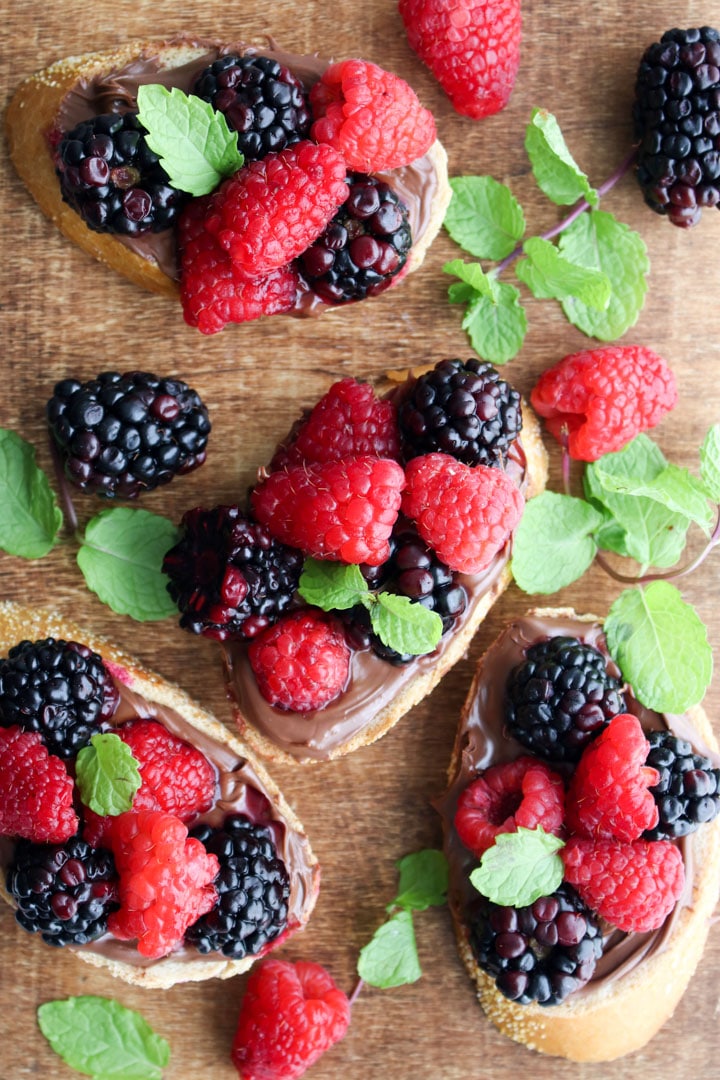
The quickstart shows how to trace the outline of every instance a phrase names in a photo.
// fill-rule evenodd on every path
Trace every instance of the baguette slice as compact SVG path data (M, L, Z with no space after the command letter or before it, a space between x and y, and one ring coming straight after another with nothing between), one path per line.
M317 898L320 869L302 825L263 766L255 760L247 746L182 691L103 638L88 634L58 613L2 602L0 606L0 656L22 640L38 640L48 637L85 643L102 656L122 694L128 694L128 704L142 711L142 715L166 719L178 735L202 749L217 768L224 812L234 799L240 807L245 792L258 793L277 839L278 854L287 866L290 878L290 914L287 927L270 947L285 941L291 933L302 928L309 918ZM202 955L194 949L183 947L158 960L147 960L139 955L131 942L120 942L106 935L99 942L83 946L64 946L83 960L133 984L151 988L167 988L179 982L231 977L248 969L256 957L232 960L219 953ZM11 906L15 904L6 889L4 871L12 855L13 841L0 837L0 894ZM45 948L38 938L38 947Z
M579 637L606 652L601 623L594 616L576 615L572 609L536 609L510 625L481 658L465 704L449 770L450 789L438 805L443 819L446 852L451 865L450 905L460 955L477 990L478 999L487 1016L502 1033L532 1049L579 1062L610 1061L643 1047L670 1017L688 985L703 952L720 885L720 818L701 827L682 842L688 878L685 892L661 929L650 935L619 935L634 959L614 961L612 948L601 960L606 972L556 1006L520 1005L505 998L496 987L493 978L477 966L463 912L473 890L466 877L478 861L460 843L452 824L459 794L478 771L498 761L508 761L523 751L519 744L503 734L501 715L505 682L511 668L522 661L524 648L541 637L562 634ZM671 726L692 742L696 750L719 763L717 743L704 710L697 705L681 717L661 716L644 709L626 690L629 711L636 712L646 728Z

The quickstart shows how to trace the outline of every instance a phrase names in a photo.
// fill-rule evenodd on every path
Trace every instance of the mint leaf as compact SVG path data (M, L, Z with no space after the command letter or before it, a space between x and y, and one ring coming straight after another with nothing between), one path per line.
M118 507L103 511L88 523L77 560L88 586L101 600L119 614L127 614L139 621L159 620L176 613L177 609L166 590L167 578L162 572L163 557L179 541L180 533L168 519L144 510Z
M130 748L120 737L112 733L102 733L92 736L90 743L79 751L76 762L76 779L82 803L101 816L116 816L131 809L135 795L141 785L141 778L137 761L134 757Z
M563 861L557 852L565 846L562 840L539 827L531 830L520 826L516 832L502 833L497 836L493 845L484 852L479 866L470 874L470 881L476 889L494 903L506 906L525 907L540 897L551 895L561 884L564 872Z
M712 519L712 512L707 500L707 494L703 484L688 471L673 464L669 464L649 481L645 481L614 475L608 472L600 465L596 470L596 475L605 491L647 498L659 503L674 514L678 514L696 523L707 531Z
M420 978L422 973L419 963L411 911L404 910L399 912L378 928L370 942L361 949L357 967L358 975L369 985L384 989L415 982Z
M450 183L453 193L443 224L452 238L459 246L476 257L493 260L501 260L513 250L525 231L525 219L520 205L507 187L489 176L465 176L451 179Z
M644 303L649 265L646 246L639 235L608 212L593 210L580 215L559 237L560 253L571 262L604 273L610 282L612 290L607 307L602 311L595 310L575 297L568 297L561 302L567 319L589 336L605 341L612 341L622 336L636 321Z
M568 149L556 118L545 110L534 109L526 130L525 145L537 184L549 199L558 205L570 205L583 198L594 207L598 204L598 195L574 160Z
M680 713L701 701L710 682L712 671L712 651L707 640L705 627L693 608L682 597L677 588L665 581L656 581L643 588L629 589L622 593L612 606L604 626L609 650L641 704L661 712Z
M707 494L715 503L720 503L720 424L716 423L710 428L700 449L701 475Z
M45 474L36 463L35 449L14 432L0 428L0 548L9 554L29 559L42 558L53 548L63 521L63 517Z
M457 258L443 265L443 272L459 277L464 285L456 283L449 287L450 300L454 303L465 302L475 299L477 294L484 296L491 297L493 293L491 278L485 273L479 263L469 263Z
M365 600L369 592L367 583L358 566L314 559L309 557L304 560L303 570L299 582L298 591L307 603L318 607L326 611L348 609Z
M223 113L213 109L210 104L195 96L186 94L177 87L169 90L158 84L139 86L137 97L139 111L138 119L147 130L146 142L153 151L160 156L160 163L169 175L171 185L195 196L207 194L214 190L225 176L229 176L242 166L244 159L237 146L237 132L231 131Z
M608 305L611 294L611 284L604 273L576 265L560 255L554 244L540 237L534 237L527 240L522 248L527 258L519 261L516 267L517 277L522 280L536 297L561 300L572 297L597 310L604 310Z
M423 655L433 651L441 639L442 633L442 620L439 615L407 597L386 592L379 592L377 596L377 602L370 608L371 627L385 645L400 653L415 655Z
M388 910L396 906L408 910L424 910L431 906L441 906L446 903L448 883L448 863L442 851L434 849L426 849L406 856L397 863L400 875L398 894Z
M527 328L526 314L520 303L520 294L518 289L511 285L498 282L495 278L487 276L491 289L491 295L478 296L469 303L462 324L468 335L472 346L479 356L497 365L503 364L516 356L522 346Z
M527 502L513 540L512 572L516 582L523 591L530 593L553 593L581 577L591 564L598 549L592 533L602 525L603 515L583 500L553 492L546 491Z
M46 1003L38 1007L38 1023L43 1034L54 1050L70 1068L99 1080L162 1080L162 1069L169 1064L170 1052L168 1042L155 1033L140 1014L111 999L94 996L80 996Z

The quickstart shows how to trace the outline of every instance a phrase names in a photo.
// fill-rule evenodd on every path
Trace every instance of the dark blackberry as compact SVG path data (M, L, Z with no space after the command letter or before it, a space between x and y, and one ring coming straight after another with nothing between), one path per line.
M77 836L62 845L39 845L22 840L17 843L13 860L7 875L7 889L17 903L16 919L25 930L40 933L46 943L57 946L85 944L106 932L109 914L118 907L116 886L117 878L112 853L101 848L95 849Z
M312 291L328 304L341 304L376 295L387 289L406 262L412 243L407 208L387 184L374 177L350 172L348 179L350 190L348 199L340 208L322 235L300 257L297 264L300 274Z
M433 452L445 453L468 465L504 466L510 447L520 433L522 422L520 394L506 383L491 364L475 360L448 359L437 364L433 370L419 377L412 385L398 406L398 422L405 460Z
M85 384L71 377L57 383L46 411L51 432L63 458L66 476L83 491L113 498L132 499L200 466L205 461L207 443L211 425L206 408L197 393L180 380L160 377L144 372L105 372Z
M255 955L283 931L287 923L290 888L287 868L278 857L269 829L251 823L243 814L226 817L222 829L214 829L207 825L199 825L190 832L219 860L220 869L214 883L218 893L218 900L214 908L190 927L185 939L203 953L218 951L236 960Z
M636 137L640 141L636 174L647 204L657 213L665 215L677 226L688 227L698 223L702 207L720 206L720 32L709 27L682 30L671 29L645 51L637 75L633 113Z
M644 838L652 840L682 837L694 831L701 825L714 819L720 811L720 770L708 758L696 753L688 741L678 738L664 730L647 734L651 748L645 764L658 770L660 778L657 784L650 788L659 810L659 821L655 828L644 833Z
M170 185L168 175L145 140L146 131L140 124L135 113L115 113L94 117L79 124L61 138L57 148L55 162L64 201L80 214L86 224L94 231L132 236L164 230L172 226L189 196Z
M559 1005L573 992L588 982L602 953L602 936L595 918L569 885L562 885L550 896L540 898L531 905L519 908L500 906L486 901L478 904L471 917L471 946L479 967L492 976L498 989L508 998L521 1004L537 1003L544 1006Z
M612 717L625 711L625 702L620 683L607 673L606 660L598 650L571 637L556 636L528 647L525 661L511 672L507 687L506 722L510 733L525 746L539 756L554 761L578 761L586 745L604 728Z
M268 57L227 55L218 59L198 76L192 92L224 114L230 128L238 131L238 146L247 161L260 159L270 152L278 152L306 137L311 123L310 111L302 82L286 67Z
M39 732L50 752L64 759L75 757L113 714L118 704L119 693L100 656L85 645L48 638L33 642L23 641L10 650L7 658L0 660L0 724L5 727L17 725L24 730Z
M251 638L276 621L292 601L303 566L303 554L275 540L266 528L246 519L238 506L218 506L213 509L193 508L182 517L183 537L166 555L162 568L169 578L168 591L181 612L180 625L188 631L221 641L232 638Z

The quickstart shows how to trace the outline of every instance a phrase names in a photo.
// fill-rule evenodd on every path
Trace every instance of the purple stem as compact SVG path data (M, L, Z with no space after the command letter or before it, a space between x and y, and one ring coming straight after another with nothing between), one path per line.
M64 471L63 463L54 439L50 435L49 442L53 466L58 488L59 498L65 521L66 529L69 535L76 535L78 530L78 519L70 493L69 486Z
M564 491L566 495L571 496L571 458L569 452L569 434L567 425L563 425L561 431L561 436L560 440L562 448L562 475Z
M350 996L349 1001L351 1008L355 1003L362 989L365 984L362 978L360 978L357 983Z
M674 580L688 575L704 562L711 551L720 541L720 505L719 503L716 525L704 549L692 562L681 568L663 573L657 573L636 577L622 574L614 569L599 551L596 555L596 561L611 577L622 583L638 585L660 580Z

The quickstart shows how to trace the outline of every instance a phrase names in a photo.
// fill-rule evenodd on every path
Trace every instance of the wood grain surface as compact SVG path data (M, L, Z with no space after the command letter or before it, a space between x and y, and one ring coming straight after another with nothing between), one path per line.
M447 236L439 236L421 272L370 304L328 314L318 321L261 320L207 339L185 326L173 302L142 293L74 248L49 226L17 179L3 148L0 152L2 195L0 421L36 444L41 464L49 469L42 410L56 380L69 374L88 379L102 370L140 368L187 377L209 404L214 426L209 461L200 471L144 498L142 506L178 519L185 509L239 498L301 406L311 405L334 379L469 354L458 310L448 306L442 264L459 253ZM533 105L555 112L574 155L596 185L612 173L631 145L630 101L641 50L669 27L718 22L717 5L656 0L526 0L522 68L510 107L494 118L477 123L459 117L406 43L394 0L257 1L253 4L150 0L2 0L0 26L3 103L21 78L63 56L181 30L231 40L273 34L286 48L340 58L359 54L407 77L435 114L453 174L488 173L509 183L527 210L529 232L542 232L562 216L536 192L523 147L524 128ZM328 966L343 989L352 989L357 955L381 921L396 884L395 861L410 851L440 843L440 827L429 800L442 789L457 718L475 662L508 618L528 608L528 598L512 587L492 611L464 659L434 692L382 741L335 765L272 770L307 827L324 870L320 900L309 928L282 952L290 958L309 958ZM717 1064L719 934L715 928L699 971L674 1016L647 1048L625 1063L583 1067L541 1057L500 1037L484 1019L456 955L448 912L434 909L415 918L424 977L416 984L390 991L363 990L347 1038L311 1070L312 1080L417 1080L508 1080L527 1070L540 1080L624 1076L629 1069L653 1080L711 1075ZM113 995L141 1012L173 1045L167 1080L231 1080L229 1049L245 977L154 992L131 988L27 936L5 908L0 913L0 1073L3 1080L72 1075L47 1047L36 1026L35 1009L42 1001L79 993ZM628 177L603 204L642 233L653 265L647 304L626 341L648 344L665 356L677 375L681 402L656 433L671 460L696 468L698 441L720 414L717 343L720 338L720 213L705 210L701 226L687 234L647 211L635 183ZM182 633L173 623L138 624L112 613L84 588L70 539L39 562L0 556L0 595L57 608L91 629L106 634L188 690L223 720L229 720L217 648ZM530 328L521 354L505 371L527 393L543 369L589 341L565 321L557 304L527 298ZM705 621L718 656L720 633L717 556L682 586ZM605 613L619 589L597 569L556 598L581 610ZM77 498L83 521L98 511L97 503ZM717 680L706 701L715 717L720 699ZM552 447L552 482L559 485L559 456Z

